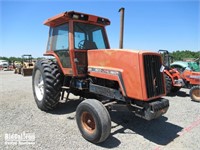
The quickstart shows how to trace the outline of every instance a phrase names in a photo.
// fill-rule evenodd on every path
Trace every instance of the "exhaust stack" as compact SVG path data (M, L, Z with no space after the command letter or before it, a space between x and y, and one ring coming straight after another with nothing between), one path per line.
M119 9L120 14L121 12L120 21L120 34L119 47L121 49L123 49L123 42L124 28L124 15L125 7L124 9L123 7Z

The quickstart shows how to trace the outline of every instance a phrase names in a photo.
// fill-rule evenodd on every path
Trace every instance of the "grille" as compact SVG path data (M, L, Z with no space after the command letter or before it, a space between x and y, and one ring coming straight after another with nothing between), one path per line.
M146 85L147 97L149 98L153 97L158 96L165 93L164 86L163 74L160 72L160 68L162 64L161 63L161 57L156 55L144 55L143 58L144 65L145 79Z

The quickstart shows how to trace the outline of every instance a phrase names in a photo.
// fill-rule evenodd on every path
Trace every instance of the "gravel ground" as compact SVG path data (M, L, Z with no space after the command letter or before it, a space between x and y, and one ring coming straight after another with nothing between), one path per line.
M66 103L60 103L58 109L50 113L47 113L39 110L36 105L32 94L31 77L24 77L20 75L16 75L9 71L0 71L0 149L20 149L24 150L31 149L43 150L48 149L52 150L59 149L57 150L76 149L90 149L94 150L99 149L135 149L139 150L150 149L154 150L167 149L184 149L195 150L200 149L200 103L192 102L188 94L190 90L182 89L175 95L174 95L164 97L170 100L170 107L167 113L158 119L151 121L146 121L134 116L129 112L110 112L112 120L112 128L110 137L102 144L95 145L85 140L81 135L77 127L75 119L75 110L80 101L81 100L71 100ZM15 145L9 145L4 142L7 134L21 134L24 133L31 133L35 135L35 144ZM78 98L71 95L70 99L76 99Z

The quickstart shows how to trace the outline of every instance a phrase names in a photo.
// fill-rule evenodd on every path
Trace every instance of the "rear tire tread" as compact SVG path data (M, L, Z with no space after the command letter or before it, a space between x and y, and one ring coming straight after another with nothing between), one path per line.
M60 99L61 86L62 76L60 71L56 63L50 60L44 59L38 61L37 62L33 70L33 91L34 89L34 77L36 70L38 70L39 69L42 75L44 82L44 95L42 100L40 101L38 101L38 100L35 93L34 94L35 99L37 104L40 109L46 111L54 109L57 105Z
M165 81L166 87L166 94L169 94L171 92L172 88L172 81L170 77L166 74L164 74Z

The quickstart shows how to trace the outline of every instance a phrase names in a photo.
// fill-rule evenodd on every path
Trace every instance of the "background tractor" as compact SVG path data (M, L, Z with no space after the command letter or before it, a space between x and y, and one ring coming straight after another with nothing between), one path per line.
M199 62L191 61L186 62L182 61L176 61L170 64L172 68L176 68L181 74L186 68L189 69L190 69L195 72L200 72L200 69Z
M172 67L180 71L181 75L181 77L183 80L185 84L185 87L190 89L190 93L189 93L192 100L195 101L200 102L200 73L199 62L185 62L177 61L179 62L175 62L171 64Z
M160 70L162 64L160 54L154 52L144 51L136 51L120 49L111 49L108 40L105 27L110 24L109 20L105 18L73 11L69 11L53 17L45 21L44 24L50 27L47 49L45 56L54 56L56 61L45 59L38 60L35 65L33 72L32 80L33 94L38 108L44 111L49 111L55 108L60 100L64 98L64 93L68 93L66 98L67 100L70 93L80 96L84 99L78 106L76 110L76 121L79 129L83 137L89 141L95 143L103 142L109 136L111 129L111 120L108 110L128 110L137 116L149 120L154 119L166 113L169 106L169 100L160 97L165 96L165 86L163 74Z
M170 64L173 60L173 57L168 54L170 53L166 50L159 50L158 52L161 54L163 62L163 64L165 68L164 67L164 72L166 87L167 94L172 92L176 92L180 90L180 88L184 86L184 83L179 72L175 69L171 68Z
M34 66L35 62L33 60L32 55L28 54L24 55L22 55L22 61L21 63L17 62L14 62L15 69L14 73L21 74L24 76L31 76L32 74L32 73Z
M21 74L22 62L20 61L14 61L13 63L14 73L17 74Z

